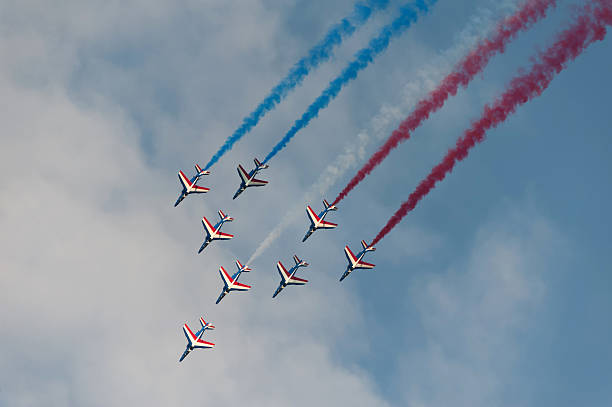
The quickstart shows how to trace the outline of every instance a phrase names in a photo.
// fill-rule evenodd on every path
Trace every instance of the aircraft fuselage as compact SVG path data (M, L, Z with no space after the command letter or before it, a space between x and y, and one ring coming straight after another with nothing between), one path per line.
M251 183L257 172L258 171L253 171L252 174L249 174L249 178L247 182L242 181L240 186L238 190L235 194L233 198L234 199L238 197L244 190L249 187Z
M287 281L283 280L282 279L279 286L277 289L274 294L272 298L275 298L286 286L287 288L288 283L292 277L294 277L295 274L299 268L299 266L297 265L290 269L289 278Z

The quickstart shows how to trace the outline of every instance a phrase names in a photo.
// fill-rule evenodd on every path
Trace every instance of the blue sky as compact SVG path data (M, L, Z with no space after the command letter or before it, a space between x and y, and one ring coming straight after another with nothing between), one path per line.
M545 94L522 107L473 151L367 258L378 266L371 272L356 271L341 284L337 281L347 264L341 250L346 243L356 250L360 239L371 239L420 180L521 67L527 67L533 51L547 47L568 18L576 1L562 0L548 18L517 38L470 86L451 99L347 198L329 220L340 223L337 230L316 232L304 245L300 242L308 226L304 208L308 202L320 210L322 198L332 199L353 173L348 169L319 194L326 169L358 166L432 85L495 19L511 11L517 1L441 1L400 37L275 158L262 176L271 184L230 200L238 185L237 163L249 166L254 155L262 158L360 48L395 15L399 1L377 14L215 166L202 184L213 188L208 195L188 198L177 208L172 207L179 190L176 171L205 163L263 97L331 26L352 11L353 1L154 1L128 2L69 1L52 8L44 2L5 1L0 6L0 81L3 131L0 165L1 278L0 405L170 405L193 402L206 405L273 405L546 406L609 406L612 357L610 225L610 124L608 94L612 64L612 44L609 39L592 46L555 79ZM221 284L217 267L231 268L236 257L244 262L285 215L288 220L241 280L254 288L248 293L234 293L215 306ZM195 352L179 365L177 361L184 348L183 322L196 326L200 314L218 327L208 338L218 344L215 350ZM223 228L237 237L195 254L203 239L200 216L214 217L219 208L237 219ZM289 263L294 252L312 264L299 274L311 281L306 287L290 287L274 300L270 298L279 281L274 262Z

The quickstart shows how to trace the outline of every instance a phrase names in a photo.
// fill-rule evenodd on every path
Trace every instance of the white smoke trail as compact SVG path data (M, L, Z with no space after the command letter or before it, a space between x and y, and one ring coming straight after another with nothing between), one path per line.
M366 157L366 149L373 139L377 141L381 140L390 133L389 126L401 121L421 98L434 89L437 84L450 72L452 68L480 39L484 37L492 30L500 15L513 13L517 7L517 0L491 0L489 8L480 8L475 15L471 17L466 27L459 33L453 46L435 57L431 62L418 70L416 79L404 85L401 104L395 106L383 105L370 122L368 128L361 130L345 147L342 153L325 168L317 180L304 195L302 199L289 209L281 220L259 245L246 263L250 264L278 239L284 230L299 218L305 216L305 202L311 202L319 197L323 197L334 184L349 170L355 168L358 162L362 162Z

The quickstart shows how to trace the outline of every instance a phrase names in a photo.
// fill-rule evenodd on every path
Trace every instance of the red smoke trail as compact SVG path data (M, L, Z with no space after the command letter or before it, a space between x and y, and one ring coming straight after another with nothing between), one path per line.
M612 0L592 0L592 5L586 6L573 24L559 35L554 45L544 52L538 55L538 59L529 72L514 78L503 95L497 99L492 106L485 106L482 117L473 123L471 128L465 132L463 136L459 138L454 148L449 150L445 157L415 189L373 240L372 245L377 243L398 224L407 213L415 208L418 202L432 190L436 183L443 180L447 174L451 172L457 162L467 157L469 151L475 144L484 140L485 132L501 123L521 105L538 96L546 89L554 77L565 68L567 63L575 59L593 42L603 40L606 34L606 25L612 25Z
M483 40L472 52L465 57L434 91L418 103L416 108L400 125L380 148L358 172L336 198L333 204L335 205L347 196L374 168L378 166L399 143L410 138L411 133L432 113L441 108L449 97L456 94L459 86L466 87L473 78L485 68L489 61L495 54L504 52L506 45L514 39L519 32L527 29L544 17L549 7L556 5L556 0L527 0L515 14L502 20L499 24L492 38Z

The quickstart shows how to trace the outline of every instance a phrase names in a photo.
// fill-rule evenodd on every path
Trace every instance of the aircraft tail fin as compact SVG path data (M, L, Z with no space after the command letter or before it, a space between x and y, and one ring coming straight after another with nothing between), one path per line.
M323 202L325 209L333 211L336 211L337 209L338 208L334 205L330 205L328 201L324 199Z
M201 170L203 169L197 164L195 164L196 175L199 176L206 175L210 174L210 171Z
M231 217L230 216L225 214L222 210L219 210L218 213L221 221L231 222L235 219Z
M209 329L215 329L215 326L213 325L209 322L207 323L201 316L200 321L200 323L202 327L202 328Z
M254 162L257 169L265 169L269 167L270 166L266 164L262 164L257 158L254 158Z
M369 245L364 241L366 240L362 240L361 242L362 246L365 251L374 251L377 249L371 246L367 246Z
M240 261L238 260L236 260L236 265L239 271L245 272L249 272L253 270L245 265L242 265Z
M293 257L296 265L301 265L299 266L307 267L309 264L304 261L300 259L299 259L297 255L294 255Z

